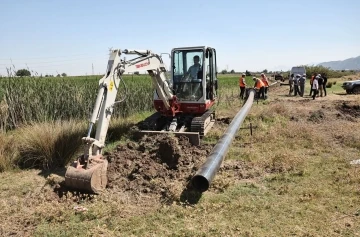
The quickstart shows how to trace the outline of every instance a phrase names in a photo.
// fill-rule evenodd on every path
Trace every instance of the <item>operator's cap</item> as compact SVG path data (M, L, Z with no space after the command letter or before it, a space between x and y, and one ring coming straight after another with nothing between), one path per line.
M242 76L246 76L246 74L244 73L242 73Z
M258 78L254 77L253 76L253 80L256 80Z
M303 73L303 76L306 76L306 73Z

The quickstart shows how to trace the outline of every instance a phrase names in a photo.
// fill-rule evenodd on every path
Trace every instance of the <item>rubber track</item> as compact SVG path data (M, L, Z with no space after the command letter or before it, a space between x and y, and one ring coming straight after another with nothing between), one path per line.
M214 112L213 110L209 110L206 112L201 116L195 117L192 119L191 126L191 132L199 132L201 138L202 137L204 136L205 128L205 122L208 117Z

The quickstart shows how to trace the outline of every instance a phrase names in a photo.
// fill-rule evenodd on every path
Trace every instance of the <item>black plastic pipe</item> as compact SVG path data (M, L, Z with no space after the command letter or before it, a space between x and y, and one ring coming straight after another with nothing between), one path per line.
M255 90L250 88L249 95L245 104L236 115L225 132L222 136L219 141L212 150L210 154L205 162L193 177L191 181L193 187L199 191L204 192L208 189L220 166L223 160L226 155L234 137L248 113L249 112L254 100Z

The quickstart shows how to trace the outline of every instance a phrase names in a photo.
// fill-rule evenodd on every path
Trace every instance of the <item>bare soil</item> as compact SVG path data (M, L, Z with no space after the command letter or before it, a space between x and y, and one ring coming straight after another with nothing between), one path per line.
M189 181L204 161L212 149L211 145L204 144L199 146L192 146L187 137L182 137L178 138L165 134L143 137L138 143L132 142L117 147L116 151L106 154L109 160L108 177L109 179L108 188L114 192L129 192L132 194L144 193L158 197L160 201L171 202L179 198L179 193L183 192L190 185Z
M344 101L345 102L338 103L336 107L339 111L347 115L349 115L356 118L360 118L360 102L358 103L357 103L353 101L348 102Z
M155 207L168 204L175 202L185 204L193 204L197 202L201 196L201 193L194 189L191 184L191 179L199 168L203 164L213 148L212 144L202 144L198 146L192 145L187 137L176 137L169 134L157 134L159 135L145 136L137 141L130 141L125 144L118 145L114 151L103 154L109 161L108 172L108 184L105 193L100 195L100 199L104 196L111 196L115 195L126 198L128 204L146 207ZM47 193L51 196L57 195L56 199L60 202L74 202L79 203L89 200L93 200L96 195L79 192L70 190L65 187L64 180L61 176L52 176L51 180L48 176L48 182L53 188L54 193ZM217 176L225 175L221 182L214 182L209 190L215 192L220 191L231 182L235 179L240 179L248 176L246 173L238 171L246 169L244 162L238 161L230 161L222 166L218 171Z

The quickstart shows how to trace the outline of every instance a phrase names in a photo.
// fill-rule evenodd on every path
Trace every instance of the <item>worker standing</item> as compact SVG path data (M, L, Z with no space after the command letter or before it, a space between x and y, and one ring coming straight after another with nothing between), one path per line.
M310 81L310 91L309 96L311 96L313 91L312 89L312 85L314 78L315 80L316 74L317 73L313 73L313 74L309 81Z
M244 97L246 85L245 76L247 76L243 73L241 77L239 79L240 95L240 98L243 99L244 99Z
M327 77L325 73L323 73L322 76L323 80L323 84L324 96L326 96L327 95L326 88L328 78Z
M264 85L264 93L267 98L268 89L269 85L269 83L268 79L264 73L261 73L261 79Z
M318 82L318 78L320 77L317 76L313 78L315 79L313 80L311 89L313 94L313 100L315 100L315 98L318 93L319 86Z
M294 78L294 96L297 96L299 94L300 96L299 86L299 82L300 76L298 73Z
M304 73L299 79L300 95L302 97L304 96L304 92L306 79L306 74Z
M320 92L320 97L323 97L323 86L324 80L321 75L322 74L318 74L317 76L318 84L318 89Z
M289 78L289 88L290 86L289 91L289 95L290 97L293 91L293 88L294 74L291 74Z
M253 77L253 81L255 81L254 89L257 91L257 98L259 99L261 94L262 99L266 100L265 99L265 86L263 82L259 78Z

